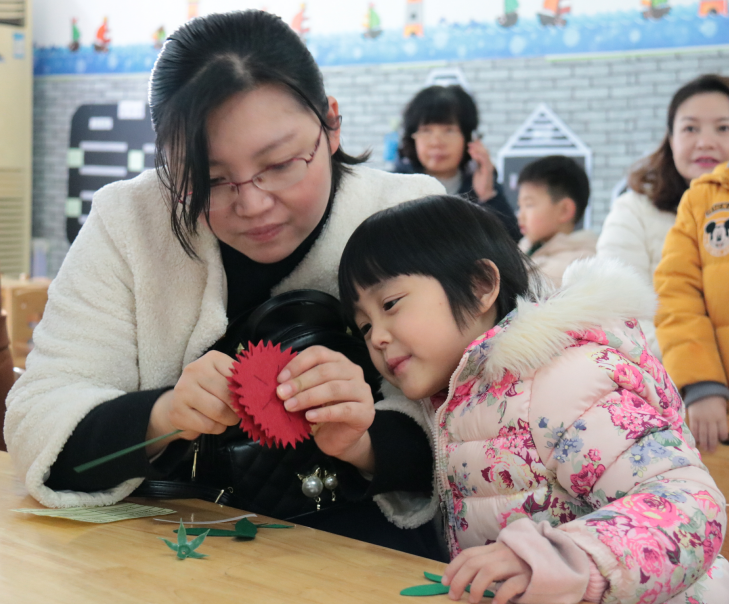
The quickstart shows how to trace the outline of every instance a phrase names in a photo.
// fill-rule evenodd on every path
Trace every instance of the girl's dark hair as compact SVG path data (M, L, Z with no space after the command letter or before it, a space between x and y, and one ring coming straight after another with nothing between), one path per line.
M446 87L436 85L424 89L417 93L406 107L403 116L403 132L399 149L400 156L409 160L416 171L422 172L424 169L417 156L414 140L412 136L420 126L430 124L458 124L465 139L463 156L459 165L461 169L465 167L471 158L466 146L472 139L472 132L477 129L479 120L477 107L473 99L464 89L457 85L453 85Z
M669 105L667 116L667 130L662 142L654 153L639 163L629 176L628 184L631 189L647 196L658 209L675 212L682 196L688 187L686 180L677 170L670 144L670 139L674 132L674 124L677 111L682 104L693 96L700 94L717 92L729 97L729 78L711 74L700 76L681 87L674 95Z
M344 249L339 269L339 291L344 311L350 319L354 316L354 305L359 299L357 288L368 288L387 279L403 275L419 275L435 278L444 289L457 325L463 330L469 316L475 316L480 309L480 286L493 287L500 278L500 291L496 301L498 322L516 307L517 297L530 294L530 262L505 229L499 217L487 209L455 196L437 195L406 202L370 216L355 230ZM481 260L491 260L499 271L498 277L491 266Z
M207 117L233 95L268 84L278 85L287 90L304 107L312 111L327 132L340 126L326 122L326 115L329 107L321 73L305 44L293 30L277 16L262 11L248 10L197 18L183 25L168 38L155 64L150 82L149 99L153 125L157 135L155 164L161 182L168 194L172 230L189 256L196 257L190 237L196 233L198 218L202 214L208 219L210 189L207 126ZM368 156L351 157L340 148L331 157L332 173L331 201L348 166L364 162ZM178 203L192 193L187 204Z

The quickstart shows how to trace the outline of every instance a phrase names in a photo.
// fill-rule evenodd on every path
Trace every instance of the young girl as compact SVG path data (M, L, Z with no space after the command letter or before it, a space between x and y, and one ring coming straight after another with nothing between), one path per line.
M662 366L651 353L636 320L651 314L655 296L635 273L612 260L583 260L568 268L562 290L547 298L533 292L525 259L494 216L481 208L450 196L432 196L374 214L355 230L343 253L339 274L341 299L366 338L371 356L383 376L412 400L419 399L435 440L435 482L442 509L447 510L447 538L452 560L442 579L457 600L470 582L470 602L477 602L491 583L498 582L495 602L553 603L562 602L726 602L729 591L729 565L719 555L726 523L725 499L702 464L687 426L680 396Z

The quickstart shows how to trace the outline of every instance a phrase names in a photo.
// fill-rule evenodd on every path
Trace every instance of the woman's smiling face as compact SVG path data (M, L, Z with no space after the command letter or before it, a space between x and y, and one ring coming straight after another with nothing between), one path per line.
M687 182L713 170L719 164L729 161L729 97L719 92L695 94L682 103L677 110L670 139L676 169Z
M219 239L256 262L273 263L288 257L310 234L323 217L331 190L331 156L339 147L339 130L323 131L317 117L293 98L291 94L277 86L265 85L251 91L234 95L210 115L207 121L208 149L211 185L227 182L243 183L266 169L296 158L311 158L302 180L291 186L274 192L264 191L250 183L241 185L235 201L209 213L209 227ZM336 101L330 97L328 123L336 123L338 115Z

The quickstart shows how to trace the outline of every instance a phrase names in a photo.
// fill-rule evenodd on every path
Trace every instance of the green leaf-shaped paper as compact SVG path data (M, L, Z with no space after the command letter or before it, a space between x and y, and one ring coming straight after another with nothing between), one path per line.
M187 537L186 530L182 521L181 519L180 522L180 526L178 530L178 546L186 545L187 541Z
M407 596L427 596L445 594L449 593L449 587L442 585L440 582L415 586L404 589L400 592L400 595Z

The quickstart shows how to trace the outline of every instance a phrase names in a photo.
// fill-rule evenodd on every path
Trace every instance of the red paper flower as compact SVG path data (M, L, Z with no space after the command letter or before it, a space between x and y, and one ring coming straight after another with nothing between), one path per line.
M233 375L228 378L234 409L241 419L240 427L254 439L270 447L292 445L303 441L311 435L311 425L306 419L303 411L297 412L287 412L276 393L277 377L282 370L297 354L288 349L281 352L280 345L264 344L260 342L257 346L249 343L248 349L237 355L237 359L233 365Z

